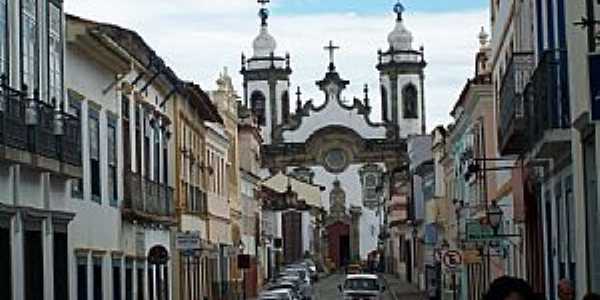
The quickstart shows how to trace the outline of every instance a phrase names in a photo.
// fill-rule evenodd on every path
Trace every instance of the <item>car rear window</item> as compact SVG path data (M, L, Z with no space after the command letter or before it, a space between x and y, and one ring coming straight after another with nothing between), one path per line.
M380 290L378 281L374 279L358 278L356 279L348 279L345 281L344 288L350 290Z

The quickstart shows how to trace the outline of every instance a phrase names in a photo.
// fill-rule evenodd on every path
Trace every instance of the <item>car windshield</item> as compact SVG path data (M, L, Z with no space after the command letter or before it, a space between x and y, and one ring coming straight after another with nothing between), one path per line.
M348 290L375 290L375 291L380 289L378 281L375 279L359 278L355 278L357 279L348 279L345 281L344 288Z

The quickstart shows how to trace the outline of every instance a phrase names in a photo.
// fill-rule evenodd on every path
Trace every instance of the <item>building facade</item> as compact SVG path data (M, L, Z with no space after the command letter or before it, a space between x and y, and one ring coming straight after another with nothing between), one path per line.
M67 299L70 293L69 279L73 277L70 268L73 255L69 248L72 227L68 226L76 214L70 205L71 200L69 187L71 180L80 179L83 173L81 152L80 119L69 111L64 81L65 43L65 18L61 1L1 1L0 6L2 12L0 38L1 81L0 110L0 198L0 247L2 254L0 265L0 298L5 299Z

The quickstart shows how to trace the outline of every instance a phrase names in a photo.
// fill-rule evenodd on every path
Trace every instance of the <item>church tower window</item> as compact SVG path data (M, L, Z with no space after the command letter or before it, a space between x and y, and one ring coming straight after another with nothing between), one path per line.
M289 119L290 115L290 105L289 94L286 90L282 95L282 121L283 123L287 123Z
M251 96L251 103L252 111L256 117L257 121L260 126L265 126L266 124L266 99L263 93L259 91L254 91Z
M417 88L413 84L409 84L405 86L402 92L403 106L403 115L405 119L418 119L418 95Z
M382 111L382 120L385 121L383 122L388 121L388 94L387 89L386 87L382 85L381 87L381 91Z

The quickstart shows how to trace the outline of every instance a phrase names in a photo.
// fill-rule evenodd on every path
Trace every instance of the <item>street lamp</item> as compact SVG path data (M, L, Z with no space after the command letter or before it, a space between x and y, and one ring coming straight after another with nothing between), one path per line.
M495 235L497 235L503 216L503 212L499 206L498 205L496 201L493 201L491 206L488 209L487 214L487 218L489 223L493 230Z

